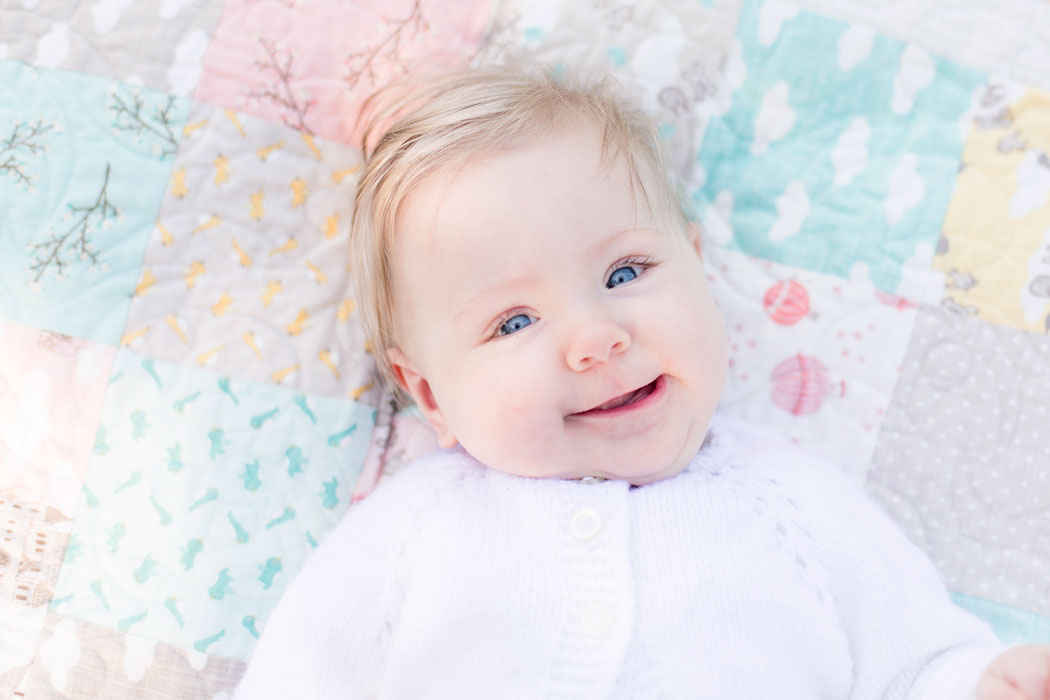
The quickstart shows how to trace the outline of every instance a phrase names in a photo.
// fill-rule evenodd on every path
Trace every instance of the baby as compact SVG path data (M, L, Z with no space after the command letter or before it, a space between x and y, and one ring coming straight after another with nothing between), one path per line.
M705 279L699 231L685 216L659 137L641 112L617 96L607 80L590 83L518 69L484 69L428 82L382 108L372 124L395 121L371 149L358 185L352 234L352 269L362 318L384 376L414 400L444 448L389 477L348 515L317 550L272 615L235 698L698 698L717 699L1050 698L1050 647L1021 646L1005 650L983 624L951 603L933 566L846 477L754 427L714 415L728 370L726 340Z

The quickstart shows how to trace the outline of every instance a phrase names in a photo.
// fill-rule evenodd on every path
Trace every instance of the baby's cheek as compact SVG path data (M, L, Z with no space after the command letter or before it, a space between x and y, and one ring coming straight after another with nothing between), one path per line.
M517 415L522 412L527 404L527 390L525 378L506 373L491 373L481 379L481 390L484 395L484 399L478 403L487 406L494 412L504 415Z
M510 425L502 424L497 427L502 433L516 436L528 436L535 439L550 431L549 424L554 413L550 390L542 389L542 379L524 377L504 387L498 409L491 418L500 421L509 421Z
M475 438L491 443L495 441L515 443L519 441L520 437L535 429L537 411L535 382L530 382L526 376L492 373L479 377L474 400L469 407L471 428L479 433Z
M502 471L528 476L543 476L543 465L548 464L547 453L554 437L550 420L543 420L525 386L492 387L493 400L480 404L473 410L469 421L470 432L463 435L463 445L485 464Z

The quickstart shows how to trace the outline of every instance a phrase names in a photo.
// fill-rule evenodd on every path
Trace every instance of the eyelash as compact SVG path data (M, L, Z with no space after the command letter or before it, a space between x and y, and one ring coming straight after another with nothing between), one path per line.
M649 256L629 256L613 264L610 268L606 276L606 283L612 274L621 268L626 267L633 266L641 268L641 271L636 278L642 276L646 270L656 266L658 264L655 259ZM489 334L492 339L502 337L499 332L505 322L520 314L526 313L528 309L521 307L515 307L507 311L498 318L493 324L494 330Z

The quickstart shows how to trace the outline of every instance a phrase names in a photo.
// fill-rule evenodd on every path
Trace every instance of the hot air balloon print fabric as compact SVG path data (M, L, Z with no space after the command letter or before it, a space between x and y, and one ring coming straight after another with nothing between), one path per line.
M730 353L728 381L720 406L727 413L773 425L799 445L839 465L862 480L866 474L888 404L898 378L897 364L906 352L919 304L877 289L865 278L848 280L755 258L727 248L710 247L705 251L711 292L725 320Z
M763 299L763 306L769 318L781 325L792 325L806 316L810 309L809 293L804 286L795 280L780 280L773 284L767 291Z

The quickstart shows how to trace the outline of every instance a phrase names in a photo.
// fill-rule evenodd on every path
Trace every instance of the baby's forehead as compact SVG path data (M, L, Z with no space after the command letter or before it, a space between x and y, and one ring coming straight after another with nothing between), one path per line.
M586 232L613 225L624 226L652 222L654 217L646 197L639 190L628 157L605 149L598 135L585 131L546 134L505 148L467 153L419 181L400 203L394 234L401 246L415 247L432 243L453 247L462 242L464 231L483 236L484 241L535 233L529 226L558 226L565 216L574 217ZM432 241L438 231L447 234L438 241Z

